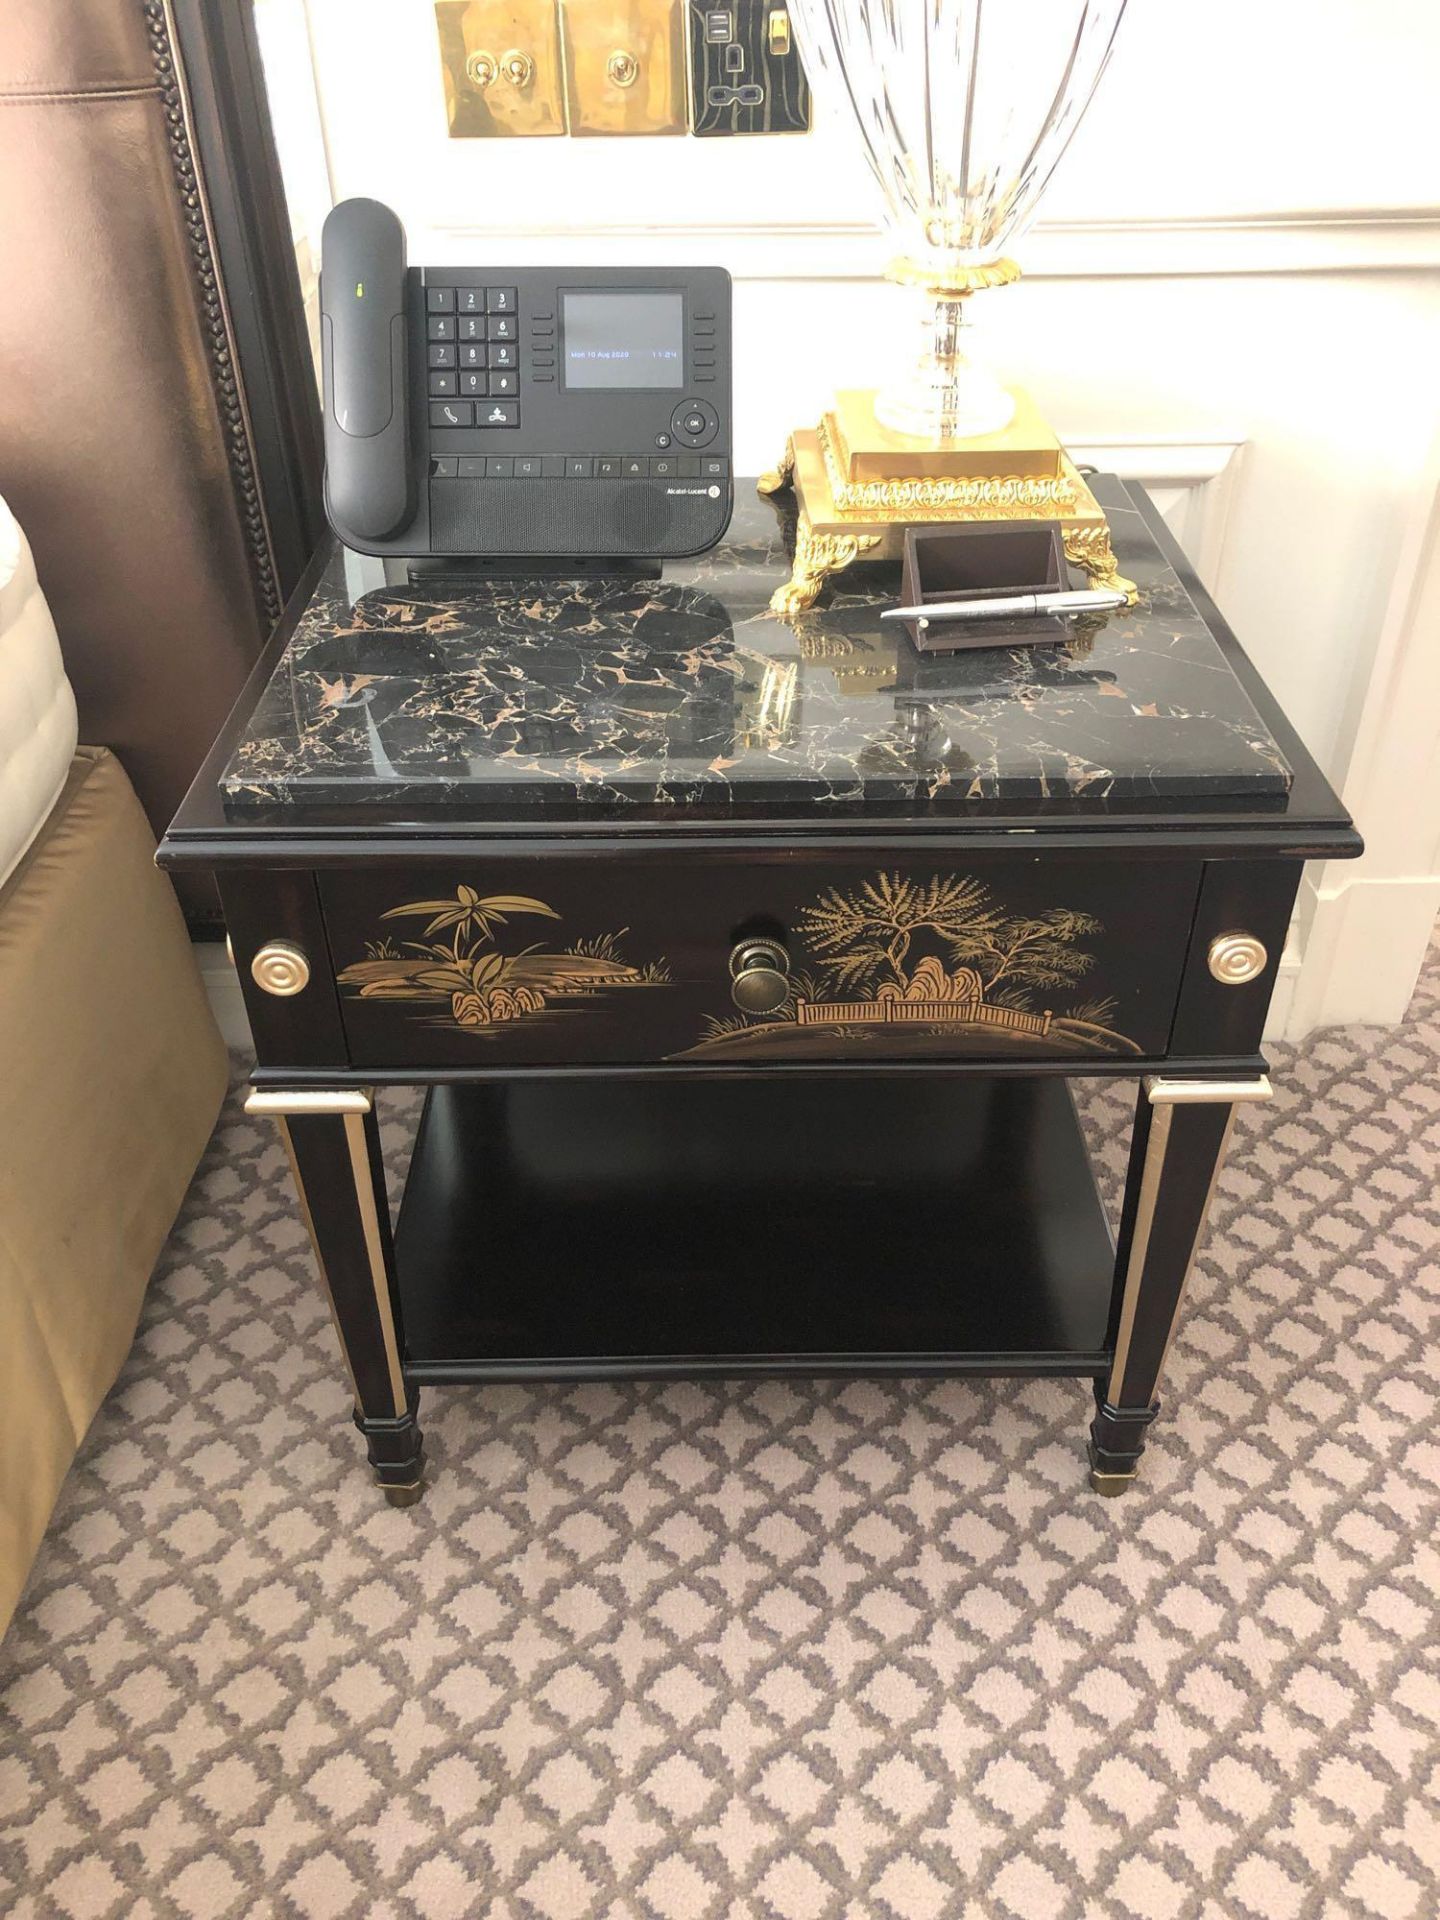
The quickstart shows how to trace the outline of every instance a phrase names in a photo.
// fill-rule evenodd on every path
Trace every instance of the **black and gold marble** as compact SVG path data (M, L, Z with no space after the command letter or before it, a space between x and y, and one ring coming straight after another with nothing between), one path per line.
M1291 771L1200 614L1118 482L1103 490L1121 568L1140 585L1138 605L1078 626L1070 644L923 657L879 615L899 594L898 566L857 567L835 580L818 607L787 622L769 612L769 596L786 573L787 509L744 486L726 544L655 581L494 579L451 597L378 579L382 563L337 555L320 582L221 780L228 812L301 804L454 809L481 819L530 811L656 816L792 811L899 818L962 812L986 801L1089 804L1202 796L1256 801L1288 792Z

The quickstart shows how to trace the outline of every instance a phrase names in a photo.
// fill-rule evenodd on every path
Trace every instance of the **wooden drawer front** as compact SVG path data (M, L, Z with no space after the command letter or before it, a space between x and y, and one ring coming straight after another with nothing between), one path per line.
M694 855L613 848L586 857L484 853L320 876L321 895L350 1054L355 1067L640 1064L668 1061L719 1066L822 1061L876 1063L933 1059L1058 1060L1165 1054L1200 878L1199 863L1001 856L826 857L793 852ZM780 938L790 955L792 998L778 1013L745 1017L732 1003L729 964L735 942L753 936Z

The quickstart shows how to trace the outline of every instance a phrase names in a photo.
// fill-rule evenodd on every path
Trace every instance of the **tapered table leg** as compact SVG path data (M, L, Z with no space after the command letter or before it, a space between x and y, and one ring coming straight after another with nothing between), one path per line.
M418 1393L406 1383L403 1367L403 1335L390 1224L373 1102L364 1090L272 1092L252 1091L245 1110L276 1119L286 1148L353 1387L356 1424L364 1436L377 1481L391 1505L411 1505L422 1492L422 1435L417 1421Z
M1264 1076L1242 1081L1179 1080L1158 1076L1145 1079L1139 1096L1117 1254L1117 1281L1108 1340L1115 1354L1108 1380L1096 1383L1096 1403L1089 1450L1092 1488L1109 1496L1121 1493L1135 1480L1149 1425L1160 1409L1154 1393L1175 1331L1189 1275L1239 1104L1269 1099L1272 1087Z

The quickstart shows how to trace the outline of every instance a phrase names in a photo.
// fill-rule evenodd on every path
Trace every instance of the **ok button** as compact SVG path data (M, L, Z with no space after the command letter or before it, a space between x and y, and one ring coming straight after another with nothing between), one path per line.
M677 438L692 449L702 447L712 439L718 428L718 415L708 402L688 397L678 405L672 417L672 429Z

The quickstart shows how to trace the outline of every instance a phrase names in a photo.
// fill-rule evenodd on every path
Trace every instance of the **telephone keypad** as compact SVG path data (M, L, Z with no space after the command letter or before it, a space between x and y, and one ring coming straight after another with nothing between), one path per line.
M513 344L497 343L490 346L488 352L488 363L491 369L515 369L518 365L518 350Z
M431 397L443 397L457 395L457 374L452 371L432 371L428 377L428 390Z
M467 287L456 290L456 298L458 310L461 314L476 314L485 312L485 294L482 288Z
M427 287L427 311L431 313L442 313L453 312L455 307L454 289L439 287Z
M512 371L492 371L489 376L489 391L492 396L515 396L518 391L518 375Z
M456 349L453 345L432 343L428 349L428 363L431 368L453 368L456 364Z
M486 289L486 300L487 312L492 315L501 314L515 314L517 307L517 290L513 287L491 287Z
M490 341L514 342L518 337L517 323L513 315L491 316L487 322L487 333Z
M457 320L458 336L461 341L480 340L485 339L485 321L483 317L473 316L462 316Z
M431 315L427 321L427 336L430 341L453 341L456 337L456 320L454 315Z
M465 371L460 374L461 392L471 396L485 396L488 392L488 376L485 372Z

